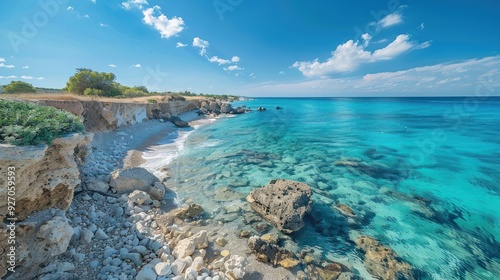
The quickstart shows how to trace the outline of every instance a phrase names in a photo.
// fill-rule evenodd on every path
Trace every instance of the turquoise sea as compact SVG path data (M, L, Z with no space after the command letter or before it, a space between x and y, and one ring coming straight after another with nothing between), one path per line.
M254 188L265 185L272 179L281 178L305 182L314 189L314 209L307 219L305 228L291 236L299 248L315 248L323 258L343 262L360 263L362 254L356 250L352 239L361 234L373 236L393 249L402 259L411 264L418 279L500 279L500 98L311 98L279 99L265 98L255 100L235 102L233 106L245 105L253 109L262 106L268 109L263 112L253 111L247 114L223 118L192 131L186 130L185 145L176 158L168 163L172 177L168 184L178 192L179 197L190 197L207 209L216 209L220 203L211 199L218 188L228 187L241 194L241 201ZM339 203L347 205L357 214L355 219L347 219L332 207Z

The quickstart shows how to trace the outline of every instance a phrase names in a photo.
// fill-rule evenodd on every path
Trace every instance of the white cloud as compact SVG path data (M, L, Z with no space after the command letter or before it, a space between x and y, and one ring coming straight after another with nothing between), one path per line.
M202 38L196 37L193 40L192 46L201 48L200 52L199 52L201 56L205 55L207 51L206 50L209 46L209 42L201 39Z
M67 9L69 11L73 11L74 9L74 7L70 6L68 6Z
M423 21L419 27L420 30L423 30L425 27Z
M1 57L0 58L0 62L5 62L5 58Z
M91 3L92 1L95 5L96 1L97 0L91 0Z
M143 67L140 65L142 64L135 64L133 65L132 66L132 67L139 68Z
M176 47L177 48L185 47L189 45L185 44L184 44L180 42L177 42Z
M310 77L313 76L320 76L335 73L350 72L356 70L361 64L393 59L398 56L414 48L421 48L430 46L430 41L423 44L417 45L409 40L409 35L402 34L397 36L395 40L385 47L372 52L365 50L366 45L360 45L358 41L350 40L341 45L337 46L336 50L332 52L332 56L325 62L319 62L318 60L301 62L297 61L291 66L299 69L303 75Z
M396 25L403 22L402 15L396 12L397 13L393 13L386 16L379 21L378 24L381 28L386 28L391 26Z
M24 75L20 77L22 78L20 79L33 79L33 77L31 76Z
M410 69L391 72L383 72L367 74L361 77L335 78L318 78L305 81L282 83L262 83L242 90L241 94L255 94L255 92L272 92L286 96L308 93L314 96L344 96L348 95L357 96L365 96L369 94L376 96L385 96L389 95L402 96L439 95L474 95L479 89L481 94L499 95L495 89L500 86L500 55L478 59L472 59L460 62L439 64L412 68Z
M123 8L127 9L127 10L132 8L135 7L141 10L144 8L144 5L149 5L149 3L145 0L129 0L127 1L122 3Z
M414 46L409 40L409 35L404 34L396 36L396 39L384 48L374 51L372 58L373 61L384 60L389 60L409 50Z
M212 56L214 57L208 58L209 61L215 63L213 62L220 64L218 65L228 64L232 62L229 60L220 58L216 56Z
M42 77L38 77L35 79L40 80L44 80L46 78Z
M107 66L114 68L118 67L114 64L110 64Z
M109 25L108 24L100 23L100 27L109 27Z
M280 76L281 75L284 75L286 73L283 71L279 71Z
M0 63L0 67L11 68L15 68L15 66L11 64L7 65L3 63Z
M236 56L234 56L231 58L231 62L236 63L240 61L240 57Z
M149 8L143 11L144 19L143 17L143 22L151 26L155 29L161 34L161 38L168 38L176 35L181 32L184 28L184 20L180 17L174 17L169 19L163 14L161 14L161 9L159 6L154 6L153 8ZM156 11L160 12L160 15L157 17L153 16Z
M10 75L12 76L0 76L0 79L17 79L18 77L14 75Z
M30 67L28 66L22 66L23 69L28 69Z
M370 41L372 38L372 36L367 33L363 34L362 33L362 38L364 41L364 46L367 46L370 42Z
M86 14L82 17L85 18L89 18L91 17L87 14Z
M234 71L239 70L243 70L245 69L238 67L240 66L234 65L233 65L223 68L225 71Z

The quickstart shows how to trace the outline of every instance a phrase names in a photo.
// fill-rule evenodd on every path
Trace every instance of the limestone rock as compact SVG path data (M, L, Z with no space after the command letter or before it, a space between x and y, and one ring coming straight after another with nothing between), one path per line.
M149 189L149 193L152 199L159 200L160 202L164 198L166 190L164 184L160 182L155 182L153 186Z
M272 181L266 186L253 190L247 198L247 200L255 211L276 226L277 229L285 233L289 233L300 230L304 225L303 218L305 214L311 211L312 207L311 192L311 188L307 185L303 183L289 180L278 179Z
M292 263L296 259L295 255L291 252L275 244L268 243L257 236L251 236L248 241L248 248L253 252L254 252L258 260L265 263L269 263L276 267L279 264L288 265Z
M157 177L148 171L144 168L140 167L133 167L114 171L111 175L110 181L109 185L117 191L121 193L130 192L136 190L149 191L150 187L154 185L155 183L160 181Z
M179 209L175 211L175 216L180 219L185 219L192 218L196 217L200 215L204 212L204 209L200 206L196 204L190 204L189 206Z
M128 197L130 201L139 205L142 205L146 200L150 199L150 196L146 192L138 190L136 190L132 192Z
M177 259L172 263L171 267L172 269L172 273L175 275L181 275L184 270L184 269L187 265L187 263L185 260L181 259Z
M224 264L224 266L226 270L226 276L230 279L242 279L245 275L248 263L247 258L236 255L231 255L231 257Z
M80 182L80 175L75 158L75 148L85 146L92 140L93 134L83 135L76 133L63 137L54 139L50 146L45 145L33 146L15 146L7 144L0 144L0 167L2 167L2 174L0 177L0 186L6 186L7 184L6 167L11 166L15 166L16 182L16 205L22 205L22 207L16 207L16 217L19 221L23 220L31 213L51 208L56 208L66 210L72 202L74 189ZM7 216L7 198L0 200L0 216ZM7 197L7 187L2 187L0 190L0 197Z
M183 128L181 127L189 127L189 123L186 122L181 119L180 117L176 116L171 116L170 120L175 126Z
M50 261L52 257L62 254L66 251L73 234L73 228L69 225L68 221L64 216L64 211L60 210L53 211L45 210L30 215L27 219L16 224L16 262L17 266L14 273L7 278L3 278L6 271L7 259L10 245L7 238L9 232L5 223L0 223L0 258L2 261L0 264L2 279L35 279L40 270ZM23 268L26 264L26 269Z
M165 262L161 262L157 264L156 264L154 268L157 275L162 276L166 276L172 273L172 268L170 264Z
M86 186L88 190L102 192L107 192L109 188L109 184L101 180L95 178L91 178L86 182Z
M369 272L383 279L391 280L402 279L414 279L411 266L407 263L399 260L398 255L390 248L385 246L372 237L366 236L361 236L356 240L356 244L359 249L365 252L365 258L364 262L366 267Z
M207 231L203 230L188 238L182 240L178 242L173 251L172 255L177 258L183 258L192 255L196 249L203 249L208 246L208 242Z
M140 270L135 279L138 280L155 280L157 279L157 275L153 268L154 268L153 266L148 264L149 265L146 265Z

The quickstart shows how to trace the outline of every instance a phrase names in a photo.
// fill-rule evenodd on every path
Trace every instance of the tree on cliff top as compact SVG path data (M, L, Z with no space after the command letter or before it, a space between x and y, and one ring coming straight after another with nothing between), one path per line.
M115 81L116 77L115 74L111 73L93 71L93 70L85 68L76 68L77 72L71 77L69 79L66 85L67 90L72 93L83 95L87 89L92 89L95 91L86 91L89 92L102 92L102 96L113 96L120 95L119 85Z
M7 93L34 93L37 91L36 90L31 84L21 81L12 81L12 82L5 86L4 88L4 92Z

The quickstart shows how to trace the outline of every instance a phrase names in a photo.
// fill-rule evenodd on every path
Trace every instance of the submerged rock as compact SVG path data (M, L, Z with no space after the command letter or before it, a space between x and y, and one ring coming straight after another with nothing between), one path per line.
M365 252L365 258L364 262L367 269L370 273L387 280L406 279L414 279L411 266L406 262L399 260L398 254L390 248L385 246L372 237L366 236L361 236L356 240L356 244L359 249Z
M257 236L251 236L248 241L248 248L255 254L257 259L261 262L272 264L274 266L280 265L284 267L289 268L294 266L298 263L297 259L293 253L275 244L270 243Z
M182 219L182 220L196 217L200 215L204 212L204 210L200 205L194 204L190 204L189 206L176 210L175 215L177 218Z
M271 180L268 185L254 190L250 193L247 199L253 210L275 225L277 229L285 233L289 233L300 230L304 225L303 218L305 214L311 211L312 207L311 192L311 188L307 185L303 183L295 181L280 179L275 180Z
M245 275L248 263L247 258L236 255L231 255L229 259L224 264L224 266L226 270L226 276L230 279L242 279Z

